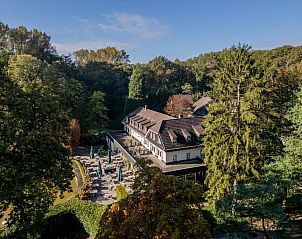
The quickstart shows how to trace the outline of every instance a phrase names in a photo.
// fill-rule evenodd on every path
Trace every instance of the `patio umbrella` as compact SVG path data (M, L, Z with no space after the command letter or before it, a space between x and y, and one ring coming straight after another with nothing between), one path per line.
M102 169L100 161L98 161L98 165L97 169L98 177L101 178L102 174Z
M119 165L117 169L118 173L118 180L120 183L123 179L122 174L122 167Z
M94 150L93 146L91 146L90 153L90 159L93 159L94 157Z
M108 154L107 163L110 164L112 163L111 152L112 151L108 150Z

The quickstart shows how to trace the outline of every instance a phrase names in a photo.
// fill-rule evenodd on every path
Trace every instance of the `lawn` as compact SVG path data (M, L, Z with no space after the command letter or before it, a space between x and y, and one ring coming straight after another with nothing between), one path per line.
M67 192L67 191L63 193L63 198L60 198L59 193L57 199L55 200L54 205L62 204L66 202L75 196L77 192L77 178L76 180L75 176L71 182L71 186L72 190L71 192ZM2 224L2 223L7 217L11 209L8 209L4 212L3 217L0 218L0 228Z
M60 197L59 193L58 196L56 200L54 201L54 205L60 204L64 203L75 196L77 192L77 178L76 180L75 176L71 182L71 187L72 191L70 192L67 191L63 193L63 198L60 198Z

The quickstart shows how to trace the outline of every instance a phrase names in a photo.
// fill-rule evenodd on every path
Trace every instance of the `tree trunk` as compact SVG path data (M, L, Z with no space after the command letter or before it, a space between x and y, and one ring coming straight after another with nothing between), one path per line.
M233 190L232 209L232 217L234 218L236 217L236 213L237 195L237 178L238 168L237 164L239 155L239 146L237 143L236 147L236 151L235 153L236 159L235 157L234 174ZM237 92L236 111L236 120L234 130L235 128L234 132L235 136L240 130L240 90L241 86L240 83L238 83L237 88Z
M264 217L262 217L262 225L263 231L265 235L266 239L272 239L269 235L266 229L265 224Z
M232 217L235 218L236 216L236 212L237 196L237 179L235 178L233 185L233 192L232 207Z

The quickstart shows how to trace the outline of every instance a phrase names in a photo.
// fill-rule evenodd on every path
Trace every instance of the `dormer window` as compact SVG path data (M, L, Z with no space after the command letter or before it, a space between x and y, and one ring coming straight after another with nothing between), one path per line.
M184 137L187 143L190 143L192 139L192 137L190 133L189 133L187 129L183 129L181 130Z
M172 129L168 129L167 131L169 135L170 139L173 144L177 143L177 137L175 133L174 133Z

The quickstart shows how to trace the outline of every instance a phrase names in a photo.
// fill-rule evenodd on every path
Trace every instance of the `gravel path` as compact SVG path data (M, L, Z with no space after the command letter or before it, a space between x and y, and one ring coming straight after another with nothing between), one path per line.
M81 173L77 162L73 161L73 167L75 174L75 175L77 179L77 190L81 189L84 183L82 174Z

